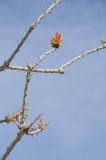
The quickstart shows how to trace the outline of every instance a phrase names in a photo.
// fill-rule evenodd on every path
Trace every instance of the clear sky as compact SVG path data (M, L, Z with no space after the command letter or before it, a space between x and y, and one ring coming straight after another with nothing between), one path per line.
M84 160L106 160L106 50L102 50L96 54L91 55L75 63L67 68L64 75L52 74L34 74L30 85L30 89L28 98L29 102L30 114L32 115L32 119L40 113L43 113L46 121L50 121L50 124L46 130L37 136L33 137L25 136L22 140L15 148L8 158L8 160L21 160L25 159L36 160ZM50 49L50 38L57 32L61 32L63 37L62 46L57 53L48 57L40 66L42 68L57 68L62 64L73 57L87 50L101 45L100 40L106 40L106 0L66 0L68 1L63 1L39 24L15 58L12 64L15 65L25 66L27 62L32 63L36 60L36 58L49 49ZM34 19L38 17L54 0L11 0L0 0L0 65L12 53ZM21 107L22 103L23 90L25 78L25 72L6 71L0 73L0 118L9 113L16 111ZM5 150L17 133L17 128L13 125L8 125L4 124L0 126L0 155L2 155Z

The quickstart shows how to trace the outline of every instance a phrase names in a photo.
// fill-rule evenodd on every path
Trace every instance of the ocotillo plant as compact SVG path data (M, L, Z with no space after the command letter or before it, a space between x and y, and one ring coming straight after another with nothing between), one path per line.
M63 75L65 72L66 68L85 57L94 53L97 53L102 50L106 49L106 41L101 41L100 45L94 48L81 53L76 56L75 57L68 60L56 68L40 68L39 66L44 59L48 56L58 52L63 46L62 45L62 40L64 39L63 34L59 31L55 31L55 26L54 28L55 34L49 39L50 49L49 49L38 57L36 61L35 61L31 64L28 62L25 67L22 66L12 65L13 60L17 58L17 56L20 52L21 48L25 45L28 38L39 25L42 20L45 19L48 14L53 12L54 8L58 7L62 4L62 0L54 0L54 1L41 15L34 19L34 20L21 40L14 51L10 54L8 58L3 62L2 63L0 67L0 72L4 72L8 71L15 72L15 71L26 73L25 82L23 92L23 96L21 106L18 110L14 111L11 113L9 113L3 117L0 121L0 125L4 124L7 125L11 124L15 124L18 130L18 132L15 137L2 155L0 160L5 160L9 155L12 151L16 145L24 136L24 135L31 136L37 135L41 132L46 129L49 124L48 121L46 123L44 120L43 114L39 114L39 115L35 117L32 121L28 121L31 116L29 113L30 106L31 105L27 103L27 98L29 91L29 85L31 82L33 75L34 74L38 73L42 73L46 75L49 74L59 74ZM41 112L42 113L42 109Z

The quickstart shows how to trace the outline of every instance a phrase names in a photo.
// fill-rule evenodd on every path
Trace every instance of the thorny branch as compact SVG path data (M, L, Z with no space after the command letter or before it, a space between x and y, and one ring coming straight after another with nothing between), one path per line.
M52 54L50 53L54 53L52 52L56 50L57 49L53 48L52 49L46 52L38 58L37 62L35 64L31 65L27 65L27 69L28 67L26 78L24 92L23 100L22 111L22 119L21 124L24 123L24 119L26 118L25 113L28 109L27 107L26 98L27 96L29 83L31 79L33 69L37 67L40 63L42 61L43 61L46 56Z
M0 160L5 160L9 154L14 148L15 146L21 139L24 135L24 134L28 135L32 135L30 136L37 134L38 134L44 130L48 124L44 123L43 117L42 114L38 115L30 124L26 123L24 119L24 123L20 124L20 121L22 119L18 118L20 119L15 119L14 115L18 115L16 113L12 113L14 114L7 115L3 122L9 123L12 122L14 122L15 124L16 120L18 124L19 122L18 126L17 124L19 130L20 130L16 137L9 146L3 155ZM33 126L39 119L39 123L34 127Z
M33 72L40 73L57 73L64 74L64 72L65 68L86 56L101 50L106 48L106 42L104 41L102 41L102 46L89 50L77 56L65 63L60 66L59 68L55 69L43 69L37 68L39 64L43 61L46 56L50 54L56 50L56 48L53 48L50 50L46 52L38 58L38 60L32 65L27 65L27 67L15 66L10 66L11 61L13 60L18 52L34 29L40 23L42 19L46 17L47 14L51 12L53 8L55 8L57 4L61 2L61 0L55 0L53 4L49 7L34 21L20 42L17 46L15 50L11 55L4 63L1 67L0 65L0 71L2 71L6 69L20 71L25 71L27 72L25 84L24 91L23 101L21 111L17 112L15 112L6 116L5 117L4 119L0 120L0 123L4 123L2 122L9 123L14 123L18 126L19 132L16 137L13 141L9 146L3 155L0 160L5 160L9 154L14 148L15 146L21 139L24 135L24 134L31 135L37 134L46 128L47 124L44 123L43 119L42 114L38 115L31 123L27 123L26 120L27 119L26 112L28 110L27 105L26 99L27 97L29 84ZM39 123L34 127L33 125L37 122L35 121L39 121Z
M36 68L38 69L33 69L32 72L41 73L57 73L64 74L64 69L42 69ZM25 71L25 72L29 69L27 67L13 66L9 66L8 70L9 68L9 70L18 71Z
M64 74L64 72L65 68L79 60L80 60L85 57L92 54L98 52L96 51L101 51L102 49L106 49L106 46L105 45L101 45L101 46L94 48L84 52L85 53L82 53L75 57L63 64L58 68L56 69L41 69L37 68L36 70L36 68L32 70L32 72L41 73L57 73ZM11 70L24 71L28 71L28 68L24 67L16 66L9 66L8 70L9 69ZM39 60L45 57L45 55L48 55L46 54L42 55L39 59L37 63L38 65Z
M17 124L19 131L20 129L19 135L18 133L15 139L10 145L7 149L5 153L3 155L1 159L1 160L5 160L6 158L18 142L24 134L31 135L37 134L39 133L46 128L47 124L44 123L42 115L37 116L31 124L26 123L25 121L27 117L26 115L26 111L28 110L26 101L28 90L29 83L31 79L32 73L33 68L34 70L35 65L32 66L28 65L27 66L28 68L26 78L24 90L23 102L22 106L22 110L21 112L17 112L6 116L3 120L0 121L0 123L6 122L7 123L13 122L15 123L19 122L18 126ZM32 127L38 119L39 121L40 119L40 122L37 127ZM37 65L43 60L45 56L41 57L43 58L39 58ZM52 52L47 52L46 55L50 54ZM21 119L20 117L21 115Z
M97 48L91 49L83 53L82 53L78 56L72 59L64 64L60 66L60 69L64 69L65 68L73 63L74 63L79 60L85 57L86 56L101 50L104 49L106 49L106 46L104 45L98 47Z
M36 72L51 73L64 73L64 69L68 66L86 56L101 50L106 48L106 45L101 45L103 46L100 46L96 48L92 49L80 54L81 55L77 56L69 61L60 66L60 68L58 69L39 69L33 68L39 65L40 63L45 57L46 56L50 54L51 54L52 51L54 51L54 49L50 51L46 52L41 56L39 57L37 63L36 61L35 65L32 65L32 67L28 65L27 68L21 67L13 67L11 66L7 69L16 70L23 71L27 71L26 81L25 84L24 93L22 109L22 118L20 122L21 122L19 126L18 127L20 130L20 134L18 134L14 141L11 144L7 149L3 156L2 156L1 160L5 160L6 158L9 154L16 144L21 138L24 134L31 135L37 134L43 130L48 125L46 124L41 122L38 126L39 127L33 128L32 126L36 121L36 120L40 118L40 116L39 116L36 118L35 119L30 125L28 125L24 122L25 120L25 112L27 108L26 107L26 99L28 90L28 86L31 79L32 72ZM13 122L13 119L12 121L11 116L7 116L6 119L1 120L0 123L6 122L9 123L10 121Z
M28 67L26 78L24 90L23 102L22 107L22 115L21 124L24 123L25 116L25 112L28 110L27 106L26 97L27 99L28 89L29 83L31 79L32 73L32 68L31 70L30 66L27 65Z
M56 48L51 48L51 49L47 51L39 57L37 61L36 61L34 65L33 63L33 68L35 68L43 61L45 57L51 54L55 51L56 51Z
M22 109L21 116L20 113L19 111L18 117L19 118L13 116L17 114L16 113L8 115L2 120L1 119L0 123L6 122L7 123L14 122L14 123L18 122L21 124L17 126L20 130L19 134L17 134L16 138L14 140L7 149L5 153L3 155L1 159L1 160L5 160L6 158L18 142L22 137L25 134L32 135L37 134L42 131L42 130L46 128L47 124L44 123L41 115L34 119L34 120L31 124L27 126L27 123L25 123L26 116L25 116L27 108L27 104L26 101L28 89L29 83L31 79L32 73L32 72L36 66L37 67L40 63L46 56L50 54L57 49L53 48L52 49L46 52L41 56L39 57L37 62L34 64L32 68L30 67L32 66L27 65L27 72L25 84L23 100ZM28 37L29 35L41 20L57 5L60 1L61 0L55 0L55 2L40 16L37 19L29 28L29 29L26 34L22 39L20 43L19 44L16 49L9 58L9 59L4 62L4 65L0 66L0 71L7 69L10 69L9 65L10 63L14 58L24 43ZM40 119L40 122L36 128L31 128L38 119ZM20 120L20 115L21 117L21 119Z
M13 53L12 54L5 62L4 60L4 64L1 66L0 67L0 71L2 71L8 68L9 65L19 51L20 49L23 45L28 37L36 27L41 21L41 20L45 18L48 14L49 13L55 8L57 4L61 2L61 0L55 0L54 3L45 10L32 24L29 28L25 35L20 42Z
M24 123L24 119L26 118L25 113L28 109L27 106L26 97L27 99L28 89L29 83L31 79L33 69L37 67L40 63L42 61L43 61L46 56L51 54L51 53L57 49L53 48L52 49L46 52L38 58L37 62L35 64L31 65L27 65L27 69L28 67L26 78L24 92L23 100L22 111L22 119L21 124Z

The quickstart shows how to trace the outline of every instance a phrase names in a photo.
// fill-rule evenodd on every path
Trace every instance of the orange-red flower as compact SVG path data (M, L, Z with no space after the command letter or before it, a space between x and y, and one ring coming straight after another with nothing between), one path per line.
M59 48L61 45L62 37L61 33L58 32L55 34L56 35L51 38L51 46L55 48Z

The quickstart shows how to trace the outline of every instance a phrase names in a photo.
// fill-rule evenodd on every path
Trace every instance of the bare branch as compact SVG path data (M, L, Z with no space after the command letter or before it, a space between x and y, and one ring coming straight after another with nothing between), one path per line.
M7 147L7 149L3 155L0 160L5 160L9 154L14 148L15 146L21 139L24 134L31 135L37 134L41 132L45 129L48 124L44 123L44 121L41 113L40 115L39 115L34 119L30 125L29 125L26 123L25 123L18 125L18 128L20 131L17 135L16 137L10 145L11 146ZM37 122L35 121L39 120L39 122L36 127L31 127Z
M28 89L29 83L31 79L32 73L32 71L29 65L28 68L26 78L24 90L23 102L22 107L22 119L20 123L22 123L20 124L24 123L25 117L25 113L28 109L27 106L26 97L27 99Z
M1 67L0 65L0 71L7 69L7 68L16 55L19 51L20 49L23 45L28 37L34 29L35 27L36 29L36 27L41 21L41 20L45 18L48 14L49 13L55 8L57 4L61 2L61 0L55 0L52 5L47 8L39 17L35 20L29 28L25 35L20 42L13 53L12 54L4 63Z
M43 61L45 57L51 54L55 51L56 51L56 48L51 48L51 49L47 51L39 57L35 64L33 64L33 68L35 68Z
M104 45L98 47L97 48L91 49L85 52L80 54L80 55L75 57L62 65L61 65L59 69L33 69L32 72L43 73L57 73L64 74L64 69L73 63L74 63L82 58L84 58L86 56L101 50L104 49L106 49L106 46ZM29 69L25 67L15 66L9 66L8 69L13 70L22 71L26 71ZM39 59L41 59L42 62L43 58L45 58L46 55L49 55L47 54L42 55L38 60L38 64L39 63Z
M106 49L106 46L102 45L103 46L100 46L96 48L92 49L80 54L81 55L77 56L64 64L60 66L60 69L65 69L65 68L73 63L74 63L82 58L84 58L86 56L101 50L104 49Z
M7 149L3 155L0 159L1 160L5 160L9 154L14 148L15 146L20 140L24 134L24 133L19 132L16 137L10 145L11 146L7 147Z
M64 69L33 69L32 72L41 73L55 73L64 74ZM27 71L28 69L29 68L17 66L9 66L8 69L16 71Z

